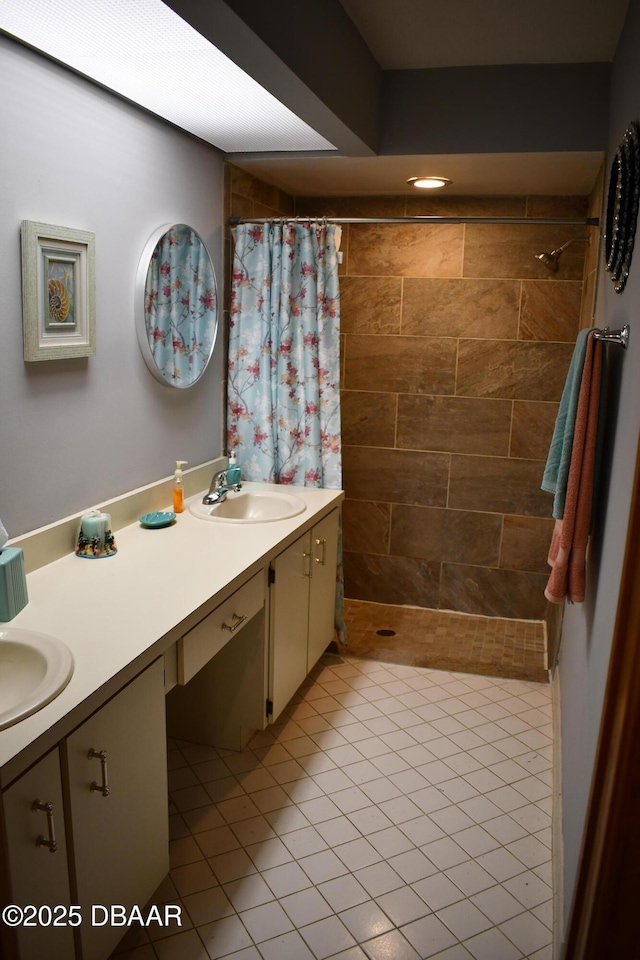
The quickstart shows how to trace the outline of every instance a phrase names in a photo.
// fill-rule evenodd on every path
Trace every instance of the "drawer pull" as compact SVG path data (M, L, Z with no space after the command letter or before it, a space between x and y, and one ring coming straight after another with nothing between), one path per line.
M246 620L247 618L246 614L241 616L233 612L232 618L234 623L230 625L225 622L222 623L221 628L223 630L227 630L233 634Z
M322 558L315 558L315 562L323 566L326 565L327 543L326 537L323 539L316 539L315 542L316 546L322 546Z
M96 751L90 748L88 755L88 759L99 759L101 764L101 769L102 783L98 784L95 780L90 784L90 792L98 792L104 797L109 796L110 792L108 784L107 761L107 750Z
M35 844L37 847L44 846L48 848L50 853L55 853L58 848L57 842L55 836L55 830L53 816L53 802L42 802L35 800L32 805L32 810L46 812L47 820L48 840L42 834L37 837Z

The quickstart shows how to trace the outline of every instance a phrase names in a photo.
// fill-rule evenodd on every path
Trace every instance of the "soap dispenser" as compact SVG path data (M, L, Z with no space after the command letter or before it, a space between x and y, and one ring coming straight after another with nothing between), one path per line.
M229 451L228 461L228 465L226 473L227 475L227 483L231 488L239 484L241 480L241 469L237 462L235 450Z
M188 464L188 461L182 461L178 460L176 463L176 468L174 477L173 500L173 509L176 514L183 512L184 495L182 473L182 466Z

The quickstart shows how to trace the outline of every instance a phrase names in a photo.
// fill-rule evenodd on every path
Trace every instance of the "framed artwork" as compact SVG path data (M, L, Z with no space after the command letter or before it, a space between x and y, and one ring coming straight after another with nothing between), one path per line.
M30 221L21 222L24 356L25 362L95 356L95 235L91 232Z

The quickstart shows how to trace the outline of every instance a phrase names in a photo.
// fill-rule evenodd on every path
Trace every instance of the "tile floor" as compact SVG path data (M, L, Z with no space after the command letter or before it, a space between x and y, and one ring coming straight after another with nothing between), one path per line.
M549 685L325 655L275 724L255 737L241 754L180 742L169 743L171 874L156 893L155 901L183 904L183 929L132 930L122 943L117 960L386 960L551 960L552 922L551 853L552 725Z
M448 611L345 599L345 619L350 653L355 656L454 671L543 682L548 682L546 624L542 621L517 620L465 614ZM378 634L379 630L394 632L391 637Z

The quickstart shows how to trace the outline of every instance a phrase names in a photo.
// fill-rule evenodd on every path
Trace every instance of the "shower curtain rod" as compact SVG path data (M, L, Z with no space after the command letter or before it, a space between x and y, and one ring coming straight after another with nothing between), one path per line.
M311 217L297 216L293 217L254 218L230 217L228 222L230 226L245 224L288 223L303 222L317 222L335 224L412 224L420 223L435 224L456 224L460 223L481 224L522 224L545 225L575 225L598 226L600 221L598 217L588 218L545 218L505 217L423 216L389 218L343 217Z

